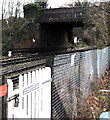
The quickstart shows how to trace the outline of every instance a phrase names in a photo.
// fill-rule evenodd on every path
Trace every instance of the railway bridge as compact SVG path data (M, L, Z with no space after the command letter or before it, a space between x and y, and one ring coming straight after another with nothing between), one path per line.
M83 21L84 17L84 9L81 7L76 7L72 8L62 8L48 9L42 10L41 13L40 17L38 23L39 21L40 27L40 38L38 43L40 48L51 49L67 48L69 43L72 41L72 36L73 38L72 33L73 33L72 31L74 27L83 27L84 25Z

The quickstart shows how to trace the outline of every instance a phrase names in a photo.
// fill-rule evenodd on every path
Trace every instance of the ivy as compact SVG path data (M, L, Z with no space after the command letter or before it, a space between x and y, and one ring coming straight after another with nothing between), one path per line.
M46 8L47 3L45 2L36 2L34 3L30 3L24 6L23 5L23 9L28 10L32 8L39 9L37 10L44 8Z

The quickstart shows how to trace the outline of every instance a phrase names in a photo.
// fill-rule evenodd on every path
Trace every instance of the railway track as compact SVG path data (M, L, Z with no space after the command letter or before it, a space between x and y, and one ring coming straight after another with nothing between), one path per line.
M82 48L84 49L74 50L69 50L68 52L67 48L63 49L61 49L57 50L57 49L50 50L38 49L40 50L34 49L26 49L12 50L12 57L9 57L5 59L0 60L1 65L2 67L0 69L2 72L1 74L0 72L0 76L9 74L18 73L19 75L19 72L24 70L31 69L32 69L38 66L42 66L46 64L46 57L52 55L61 54L77 52L79 51L79 52L92 49L96 49L97 48L90 47L86 49Z
M88 50L96 49L96 47L91 47L87 48L86 49L84 48L76 50L70 50L66 48L59 49L55 48L54 48L50 50L51 49L45 49L47 50L43 49L38 49L30 48L32 49L26 48L28 49L22 49L12 50L12 57L8 57L5 59L1 59L0 62L1 63L3 67L13 64L17 64L27 62L34 61L42 58L49 55L53 55L63 53L63 54L66 53L76 52L80 51L79 52L83 51Z
M41 58L42 57L37 57L37 55L32 55L34 56L30 55L32 56L22 57L18 57L14 58L16 57L9 58L2 60L0 60L0 64L1 62L3 67L4 67L9 65L22 63L27 62L33 61Z
M4 59L2 59L1 58L0 63L2 63L2 66L5 66L13 64L17 64L21 63L28 62L40 59L45 57L46 56L51 55L58 52L55 51L59 51L57 49L53 49L50 51L51 50L39 49L34 49L30 48L32 49L27 48L29 49L24 49L12 50L12 57L8 57ZM62 49L61 50L62 52Z
M15 76L19 74L20 73L22 73L22 71L26 71L30 69L34 69L35 67L44 65L45 63L45 57L37 55L39 54L37 53L33 53L31 54L26 51L25 53L27 54L23 55L19 55L21 56L17 55L19 56L12 55L12 57L8 57L4 59L2 59L0 60L1 66L1 68L0 68L2 72L1 71L0 76L6 75L9 76ZM19 52L20 54L22 53L20 52Z

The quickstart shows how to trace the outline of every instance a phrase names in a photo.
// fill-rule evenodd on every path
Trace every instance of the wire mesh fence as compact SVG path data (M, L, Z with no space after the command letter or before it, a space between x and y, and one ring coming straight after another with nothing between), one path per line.
M106 47L106 48L94 50L91 50L82 52L78 52L66 54L56 55L54 58L53 76L52 89L52 118L57 118L61 119L68 118L77 118L79 114L80 111L77 110L82 106L79 105L80 101L82 104L85 104L87 100L87 97L92 94L92 89L96 89L94 88L92 88L92 83L95 83L95 85L98 85L99 79L100 78L105 75L105 71L106 71L108 67L108 62L110 61L109 50L110 52L110 47ZM55 106L56 104L56 108Z

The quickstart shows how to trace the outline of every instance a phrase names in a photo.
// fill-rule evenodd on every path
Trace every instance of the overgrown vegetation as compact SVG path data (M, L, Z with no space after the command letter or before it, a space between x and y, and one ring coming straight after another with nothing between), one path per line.
M14 16L10 16L9 18L5 19L3 19L2 34L3 32L3 55L6 55L8 50L13 49L30 47L33 48L31 47L36 47L36 44L33 43L32 40L38 41L39 37L39 29L38 20L37 22L40 12L40 10L45 8L46 7L46 3L42 3L42 2L40 3L31 3L24 6L24 8L25 18L18 17Z
M93 42L93 44L99 47L103 47L108 45L109 37L108 25L109 21L108 18L108 14L106 10L107 8L107 3L100 3L100 5L98 6L95 5L85 8L85 24L83 37L88 39L91 42Z
M84 11L84 26L82 31L82 29L81 27L79 31L77 28L74 28L73 30L73 34L75 34L74 36L76 36L80 39L82 39L83 42L76 47L80 47L82 43L82 46L87 47L85 46L84 45L85 42L85 45L90 46L94 46L94 45L100 48L100 47L104 47L110 44L110 37L109 39L110 33L110 21L109 23L110 19L110 2L100 2L97 4L89 2L87 1L89 0L84 0L86 1L82 2L79 0L76 1L78 2L74 2L68 5L68 6L73 7L83 7ZM76 34L74 33L77 33L77 35ZM74 49L74 44L73 47Z
M46 8L47 7L47 3L45 2L36 2L34 3L30 3L26 5L23 7L24 11L25 18L30 19L35 19L39 17L40 13L41 10Z

